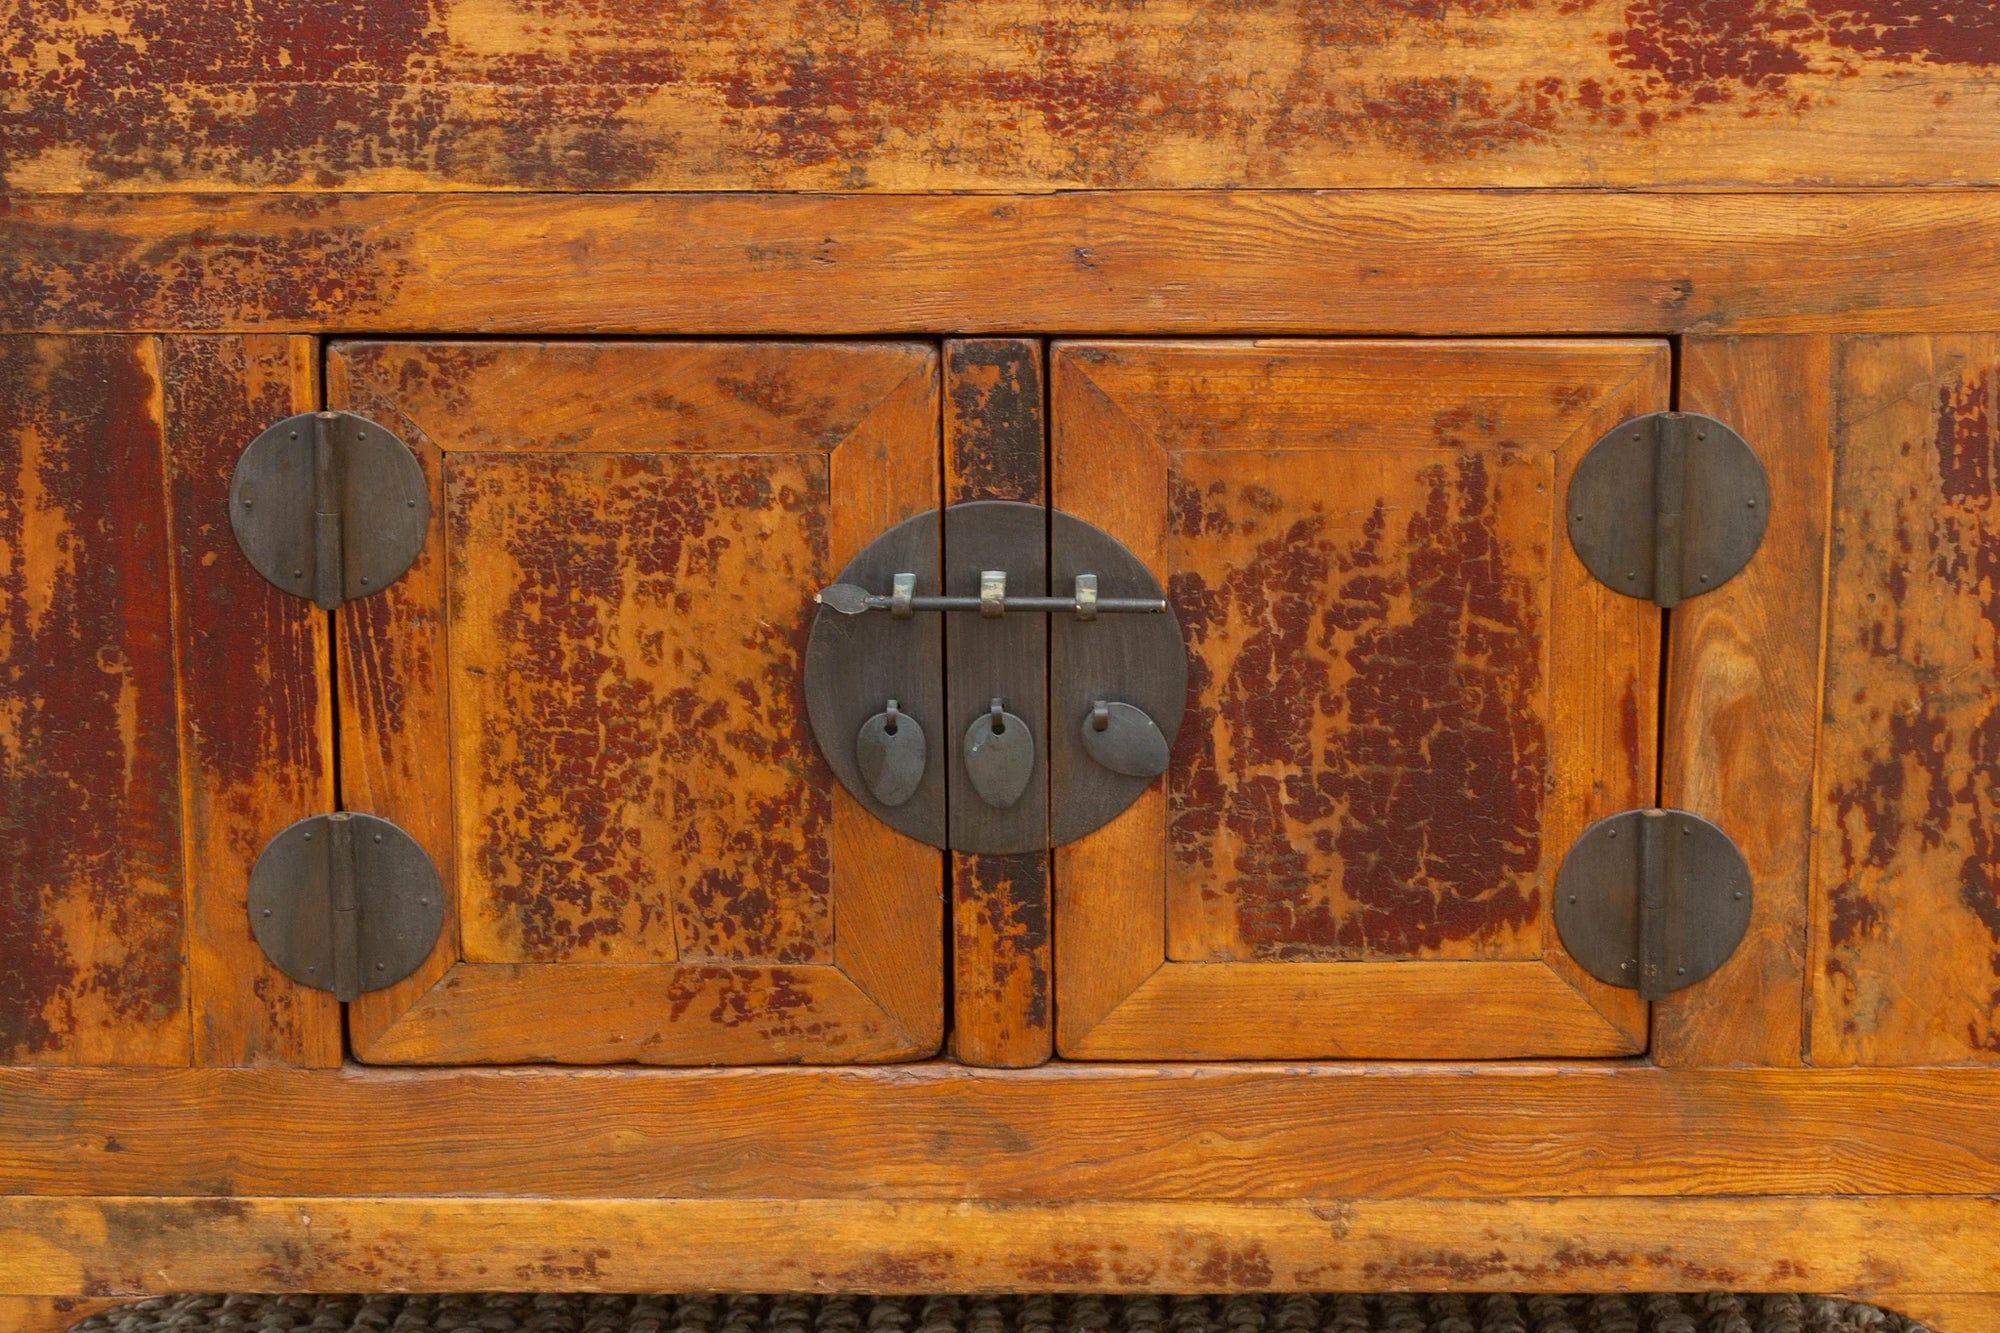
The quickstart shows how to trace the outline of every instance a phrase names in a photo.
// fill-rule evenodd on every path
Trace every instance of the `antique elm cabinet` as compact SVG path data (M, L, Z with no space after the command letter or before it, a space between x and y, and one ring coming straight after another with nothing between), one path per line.
M0 1329L47 1333L122 1297L201 1290L1702 1290L1850 1292L1957 1333L2000 1329L2000 26L1987 0L1399 0L648 3L77 0L9 17L0 152Z

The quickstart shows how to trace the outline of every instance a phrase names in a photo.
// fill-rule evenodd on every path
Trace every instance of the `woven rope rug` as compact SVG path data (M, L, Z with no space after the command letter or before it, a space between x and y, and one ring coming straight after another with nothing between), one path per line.
M202 1296L161 1298L95 1315L74 1326L73 1333L1924 1333L1922 1326L1868 1305L1823 1297L1706 1295L1574 1296L1528 1295L1422 1296L1303 1295L1203 1297L830 1297L558 1295L491 1294L434 1296Z

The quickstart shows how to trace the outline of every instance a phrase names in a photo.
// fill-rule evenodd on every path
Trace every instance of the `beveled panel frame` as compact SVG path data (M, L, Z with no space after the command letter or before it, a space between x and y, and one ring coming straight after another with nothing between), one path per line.
M347 604L336 615L345 807L391 818L429 849L447 886L448 912L438 947L410 979L349 1006L354 1056L371 1063L588 1063L707 1064L894 1061L930 1055L943 1040L942 859L877 822L832 781L831 894L836 922L832 961L782 966L702 963L487 963L468 961L462 941L450 762L445 523L439 521L410 572L380 595ZM899 365L873 385L850 430L824 430L776 452L823 454L830 479L829 562L836 570L878 532L939 503L939 372L934 345L784 344L801 355L877 350ZM443 515L446 454L497 448L492 414L406 413L396 385L378 383L358 367L357 349L377 344L348 341L328 349L328 404L369 414L403 435L425 468L434 513ZM660 453L662 446L644 436L577 443L563 432L598 411L596 395L547 379L521 389L533 393L537 420L558 449ZM756 395L745 392L739 416L719 418L705 449L754 452ZM657 356L701 358L705 344L657 344Z
M1648 1010L1634 993L1593 980L1565 954L1545 910L1540 958L1520 961L1176 962L1168 957L1166 793L1161 782L1109 827L1056 853L1057 1050L1074 1059L1447 1059L1629 1055L1646 1049ZM1372 447L1432 446L1433 415L1464 404L1453 376L1482 367L1511 382L1497 393L1533 409L1555 433L1525 448L1554 456L1553 497L1562 496L1576 462L1604 431L1626 417L1668 405L1669 348L1656 340L1057 343L1051 348L1052 503L1111 532L1167 583L1169 452L1160 439L1161 406L1197 380L1155 392L1118 373L1116 358L1191 355L1320 356L1364 373L1317 408L1369 426ZM1549 887L1561 850L1596 817L1653 800L1655 728L1623 727L1613 685L1634 681L1636 717L1655 713L1660 625L1657 609L1611 592L1593 579L1553 530L1546 657L1553 784L1543 811L1543 867ZM1244 434L1204 439L1202 449L1277 447ZM1551 393L1560 385L1586 385L1592 393L1566 402ZM1338 428L1320 415L1316 430Z

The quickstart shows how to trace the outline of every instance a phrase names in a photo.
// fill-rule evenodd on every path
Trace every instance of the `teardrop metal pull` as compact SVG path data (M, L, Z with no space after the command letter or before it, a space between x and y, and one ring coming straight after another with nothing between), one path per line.
M1165 738L1147 713L1130 704L1097 700L1083 721L1081 735L1085 750L1097 763L1114 772L1137 778L1150 778L1164 772L1169 762L1169 748Z
M1028 725L1019 717L1004 710L1002 699L993 699L988 713L975 720L964 737L964 759L966 776L982 800L996 809L1010 809L1022 798L1034 770L1034 741Z
M868 789L881 804L893 808L907 803L921 784L927 760L926 738L916 719L900 711L896 700L890 699L885 711L872 717L862 726L856 741L856 760Z

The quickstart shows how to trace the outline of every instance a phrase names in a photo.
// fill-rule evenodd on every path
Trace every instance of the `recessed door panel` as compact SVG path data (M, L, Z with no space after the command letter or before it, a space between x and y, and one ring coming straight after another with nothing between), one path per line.
M1593 818L1653 799L1659 611L1596 584L1567 546L1559 504L1576 461L1614 423L1666 405L1669 364L1664 344L1636 342L1058 344L1052 363L1054 504L1124 540L1167 586L1191 661L1187 709L1166 777L1109 828L1057 851L1058 1045L1069 1054L1108 1058L1469 1058L1630 1053L1645 1047L1645 1009L1631 993L1595 982L1563 954L1552 923L1552 884L1563 853Z
M393 587L339 612L346 806L394 819L426 845L445 877L454 910L436 955L412 980L356 1002L354 1042L363 1059L392 1062L710 1063L885 1060L928 1054L942 1038L941 856L870 819L834 781L809 732L801 668L814 595L876 531L939 504L937 356L930 346L899 344L355 344L333 349L331 402L381 419L416 449L433 485L434 533L417 565Z

